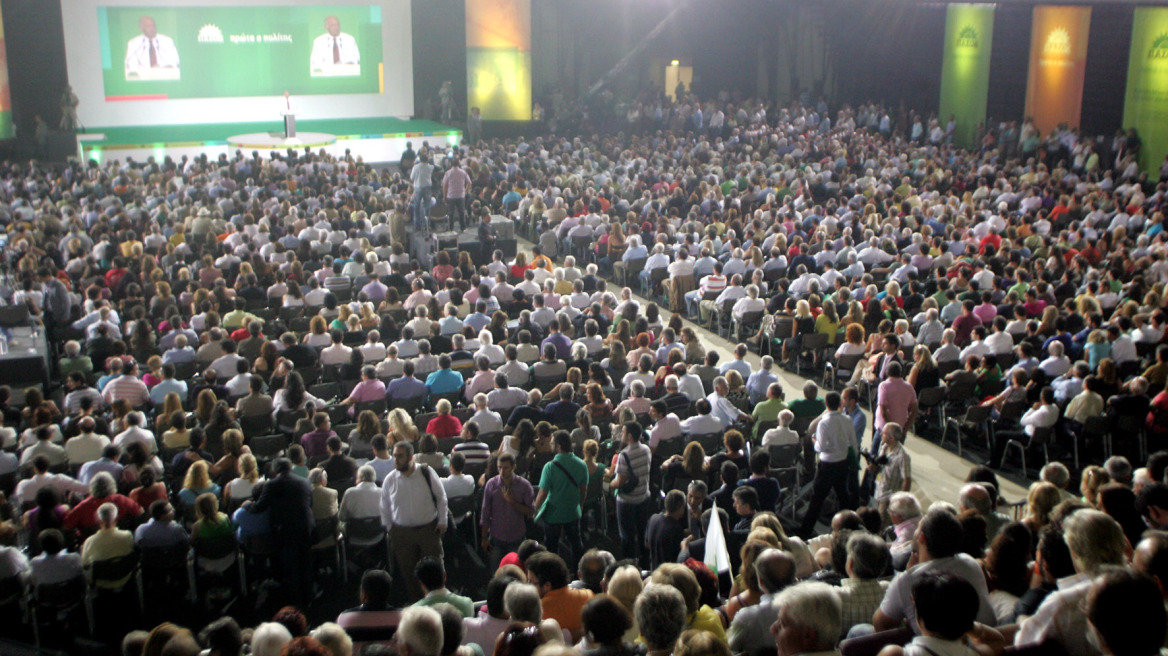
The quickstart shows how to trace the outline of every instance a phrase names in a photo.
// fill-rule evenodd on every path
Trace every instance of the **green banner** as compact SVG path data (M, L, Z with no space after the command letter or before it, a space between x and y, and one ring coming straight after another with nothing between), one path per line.
M382 27L380 5L345 5L333 6L108 7L98 7L104 90L108 101L171 98L212 98L281 95L287 90L293 95L379 93L382 86Z
M944 128L952 115L956 123L955 144L965 148L974 148L978 126L986 119L986 113L993 31L994 6L986 4L949 4L944 41L940 97L939 120Z
M1124 107L1123 128L1136 128L1142 141L1140 166L1153 179L1157 178L1161 164L1168 151L1168 8L1141 7L1135 9Z

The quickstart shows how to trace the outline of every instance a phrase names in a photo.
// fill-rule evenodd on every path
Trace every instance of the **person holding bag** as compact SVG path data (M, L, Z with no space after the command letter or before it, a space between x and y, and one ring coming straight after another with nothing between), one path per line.
M624 425L622 442L624 446L618 457L615 475L610 486L617 491L617 517L623 557L636 559L643 569L648 566L648 554L645 548L645 532L652 510L650 503L649 477L652 454L649 447L641 443L645 431L640 424L634 421Z

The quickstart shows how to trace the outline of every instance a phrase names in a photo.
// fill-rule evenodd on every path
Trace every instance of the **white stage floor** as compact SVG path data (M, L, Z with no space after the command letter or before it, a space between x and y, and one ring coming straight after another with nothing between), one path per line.
M337 142L337 136L332 134L313 132L298 132L295 138L286 139L282 132L262 132L237 135L228 137L227 141L230 148L249 150L285 150L291 148L299 149L308 148L324 148L334 146Z

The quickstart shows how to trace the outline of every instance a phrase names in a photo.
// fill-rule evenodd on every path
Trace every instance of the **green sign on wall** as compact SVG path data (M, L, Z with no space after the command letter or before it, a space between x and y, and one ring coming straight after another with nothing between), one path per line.
M1142 141L1140 166L1155 180L1168 148L1168 8L1143 7L1135 10L1133 25L1124 110L1123 128L1137 128Z
M951 115L956 121L955 145L967 148L974 147L978 125L985 120L989 84L990 56L992 48L994 5L982 4L950 4L948 7L943 54L939 117L942 127L946 126Z

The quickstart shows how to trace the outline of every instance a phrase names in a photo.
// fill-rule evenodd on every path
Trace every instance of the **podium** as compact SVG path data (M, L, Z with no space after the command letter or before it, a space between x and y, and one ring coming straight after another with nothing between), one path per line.
M285 111L281 113L284 119L284 139L291 139L296 137L296 116L294 111Z

